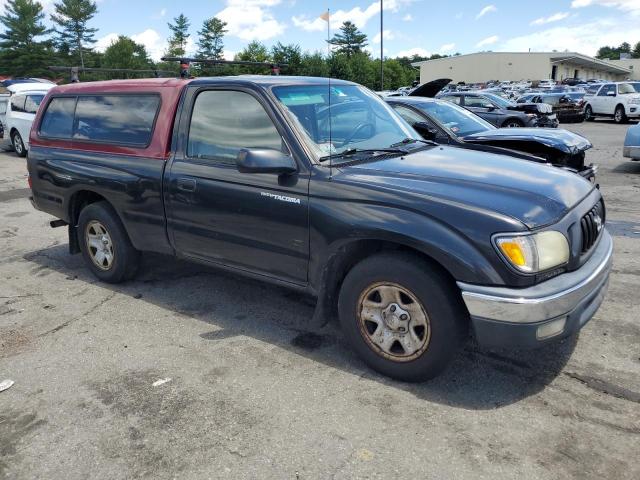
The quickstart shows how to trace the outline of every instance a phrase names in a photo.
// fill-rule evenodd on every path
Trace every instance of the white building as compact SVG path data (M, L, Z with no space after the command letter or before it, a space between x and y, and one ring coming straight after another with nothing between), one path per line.
M633 70L628 67L629 60L605 61L574 52L481 52L413 63L412 65L420 68L420 77L421 83L440 78L451 78L453 82L478 83L494 80L532 80L553 79L560 81L566 78L621 80L629 79Z

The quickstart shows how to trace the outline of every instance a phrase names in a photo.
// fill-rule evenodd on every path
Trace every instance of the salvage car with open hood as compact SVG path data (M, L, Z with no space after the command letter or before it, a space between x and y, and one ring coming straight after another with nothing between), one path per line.
M497 128L476 115L452 103L437 99L416 97L394 97L386 100L395 110L425 138L443 144L483 151L510 155L537 162L548 162L556 166L570 170L593 182L598 168L593 165L585 165L585 153L593 145L583 136L561 129L519 128Z
M440 95L439 92L452 80L448 79L438 79L419 86L411 92L408 96L431 98L438 97L464 107L497 127L541 127L554 128L558 126L558 120L550 106L543 104L526 103L517 104L495 94L483 91L447 92Z

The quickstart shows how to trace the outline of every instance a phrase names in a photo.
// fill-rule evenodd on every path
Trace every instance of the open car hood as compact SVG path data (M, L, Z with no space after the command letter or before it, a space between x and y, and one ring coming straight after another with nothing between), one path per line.
M534 142L548 148L562 152L570 155L574 155L592 148L592 144L585 137L563 129L521 128L503 128L501 129L489 130L469 135L462 137L463 141L476 144L488 144L499 146L503 143L511 148L516 144L522 142L530 143Z
M548 114L552 113L552 109L551 105L543 103L518 103L508 107L508 111L509 110L521 111L526 113L543 114Z
M423 84L414 89L408 96L413 96L422 97L433 98L447 85L453 80L449 79L438 79Z

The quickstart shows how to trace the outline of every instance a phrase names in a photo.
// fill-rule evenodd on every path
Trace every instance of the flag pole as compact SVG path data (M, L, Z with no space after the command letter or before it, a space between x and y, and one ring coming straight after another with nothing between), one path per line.
M383 37L384 37L383 22L383 0L380 0L380 91L384 91L384 74L383 65L384 59L383 46L384 42Z
M328 88L329 88L328 95L329 121L329 179L332 179L332 127L331 94L331 66L330 29L330 10L328 7L327 12L327 39L328 63L329 67Z

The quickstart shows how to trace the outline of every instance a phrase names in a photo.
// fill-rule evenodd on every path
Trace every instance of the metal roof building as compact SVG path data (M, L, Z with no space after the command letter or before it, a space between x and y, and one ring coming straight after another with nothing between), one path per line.
M609 80L624 80L630 78L633 71L620 63L616 64L598 59L574 52L479 52L471 54L455 56L412 63L412 65L420 68L420 78L422 83L439 78L451 78L454 82L477 83L486 82L490 80L532 80L554 79L560 81L566 78L575 78L588 79L595 78Z

